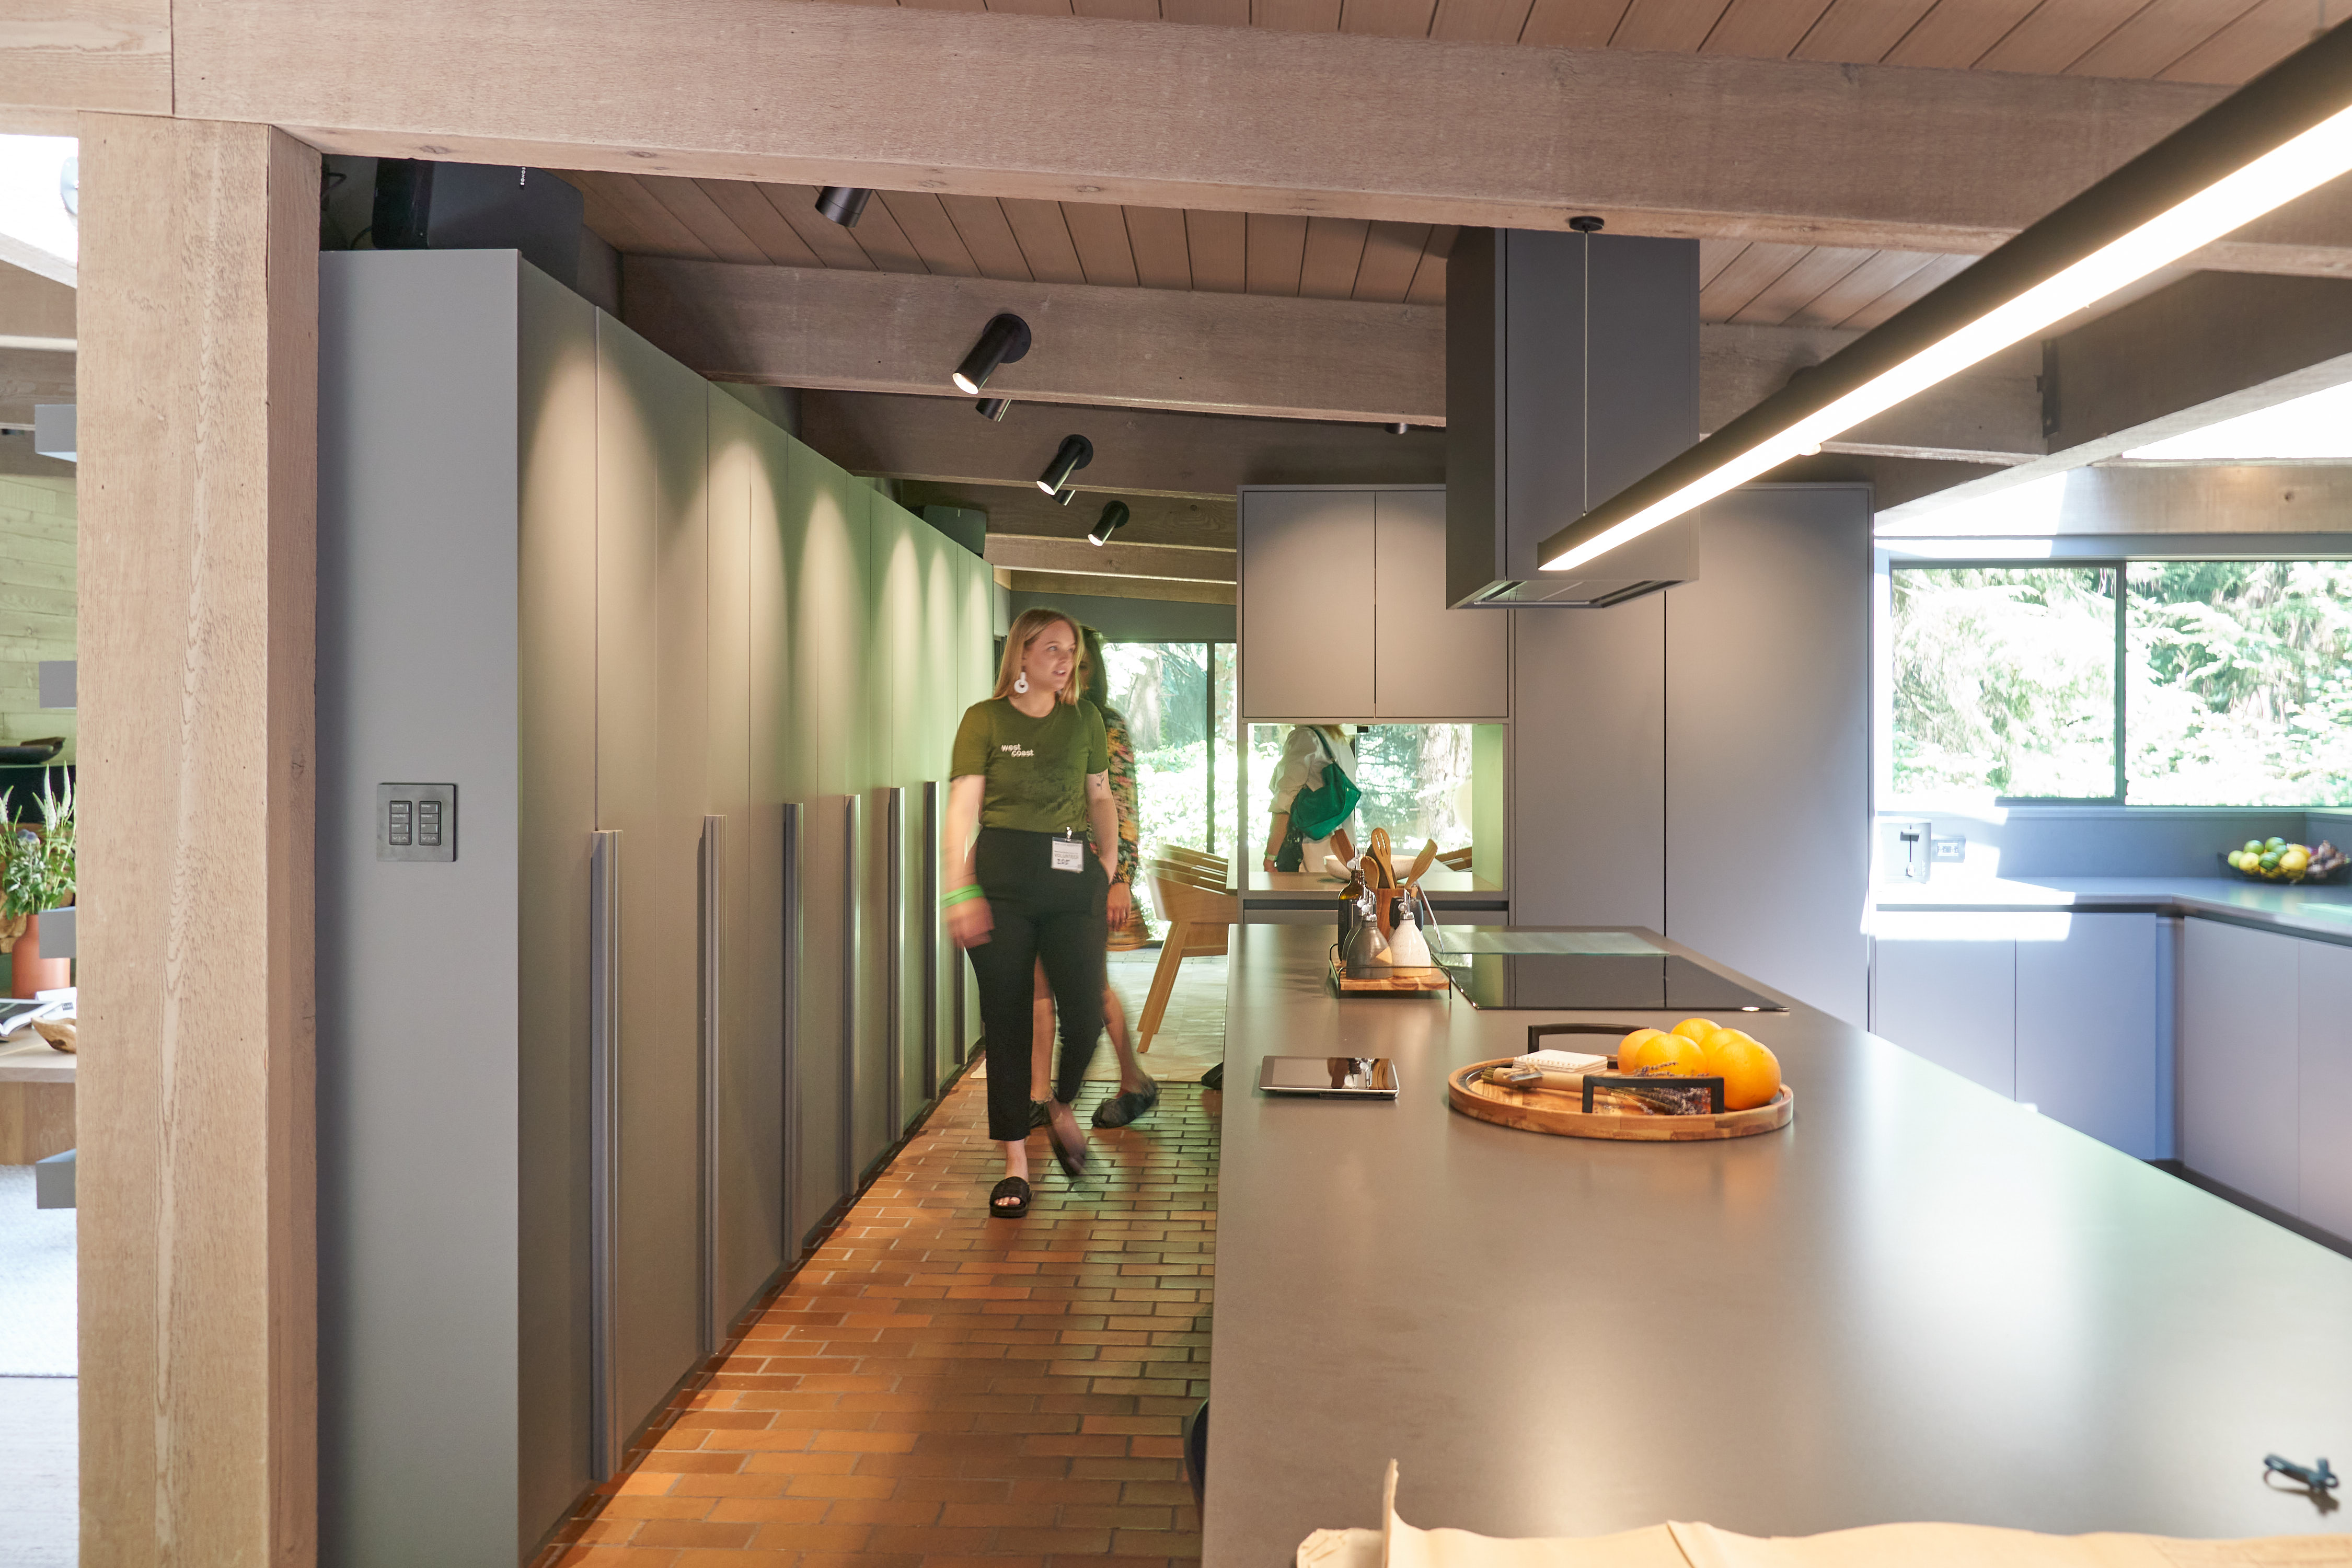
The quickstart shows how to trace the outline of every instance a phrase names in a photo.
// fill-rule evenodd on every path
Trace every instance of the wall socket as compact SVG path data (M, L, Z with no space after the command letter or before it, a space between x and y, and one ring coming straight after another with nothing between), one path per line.
M389 783L377 785L376 816L376 858L381 861L450 862L457 858L457 786L452 784L415 784Z
M1967 838L1963 836L1937 837L1931 841L1932 859L1937 862L1964 862L1967 858Z

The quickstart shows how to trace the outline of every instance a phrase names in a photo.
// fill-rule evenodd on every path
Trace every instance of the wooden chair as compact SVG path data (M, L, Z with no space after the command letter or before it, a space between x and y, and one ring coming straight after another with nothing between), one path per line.
M1473 849L1470 846L1457 849L1441 852L1436 858L1439 862L1454 870L1467 871L1472 868Z
M1174 864L1192 867L1213 872L1222 882L1230 879L1230 863L1223 858L1179 846L1167 846L1162 848L1160 858Z
M1227 889L1222 874L1164 858L1152 860L1148 869L1152 883L1155 904L1167 927L1141 1017L1136 1025L1136 1049L1139 1054L1149 1050L1151 1038L1160 1026L1181 962L1185 957L1225 955L1231 926L1240 921L1238 895Z

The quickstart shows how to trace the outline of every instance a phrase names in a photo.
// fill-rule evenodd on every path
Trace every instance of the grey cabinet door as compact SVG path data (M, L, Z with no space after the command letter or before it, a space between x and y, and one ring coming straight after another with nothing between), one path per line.
M2281 1046L2299 1038L2299 942L2292 938L2192 917L2185 924L2180 1027L2182 1158L2187 1167L2246 1194L2291 1212L2299 1206L2298 1092L2293 1061Z
M2345 1130L2346 1107L2352 1104L2352 947L2309 941L2298 942L2298 1215L2340 1237L2352 1238L2352 1139Z
M2074 915L2059 940L2016 942L2016 1098L2049 1116L2140 1159L2158 1155L2158 920L2154 914Z
M2015 1021L2017 943L2011 940L1906 940L1882 932L1875 943L1871 1025L1873 1033L2009 1098L2016 1098L2017 1074ZM1957 917L1983 919L1988 935L1995 930L1995 917Z
M1375 641L1375 713L1382 719L1456 721L1506 719L1509 711L1509 611L1448 609L1445 604L1445 492L1441 489L1381 491L1374 497Z
M1245 491L1241 498L1239 552L1240 704L1244 718L1258 721L1360 721L1376 717L1374 668L1375 581L1374 492L1360 490L1302 491Z

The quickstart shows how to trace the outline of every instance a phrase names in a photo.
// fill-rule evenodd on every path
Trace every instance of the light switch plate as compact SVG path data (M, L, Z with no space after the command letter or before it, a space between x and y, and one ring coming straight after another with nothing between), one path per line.
M381 861L453 862L457 857L457 786L453 784L384 783L377 786L376 813L376 858Z
M1932 860L1937 862L1965 862L1967 858L1967 838L1963 836L1944 837L1938 836L1931 839Z

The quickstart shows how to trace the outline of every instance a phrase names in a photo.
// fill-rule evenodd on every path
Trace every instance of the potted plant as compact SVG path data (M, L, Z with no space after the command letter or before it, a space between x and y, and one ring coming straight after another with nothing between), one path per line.
M37 828L16 818L11 807L10 791L0 790L0 823L5 823L5 859L0 859L0 951L12 954L13 995L29 998L40 990L61 989L70 984L70 961L64 958L44 959L40 953L39 918L42 911L71 906L75 900L75 838L74 794L70 779L64 781L62 794L53 793L45 778L39 799L42 824Z

